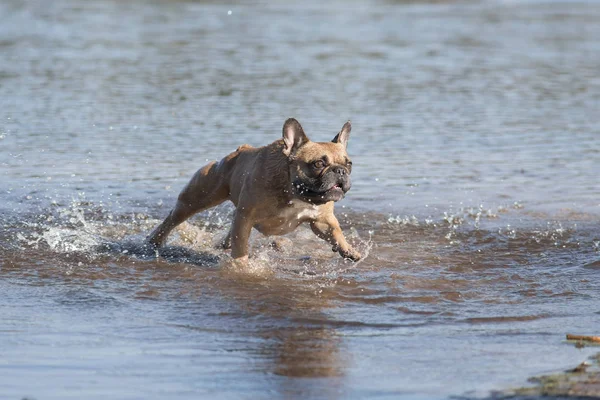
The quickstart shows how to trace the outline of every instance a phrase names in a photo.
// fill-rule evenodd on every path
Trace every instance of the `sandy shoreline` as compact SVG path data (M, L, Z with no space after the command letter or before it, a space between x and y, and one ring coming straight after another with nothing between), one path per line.
M532 377L528 381L535 385L530 387L523 387L495 393L490 396L491 399L518 399L522 400L529 399L536 399L550 397L554 399L593 398L600 398L600 352L575 367L562 372L558 372L554 374Z

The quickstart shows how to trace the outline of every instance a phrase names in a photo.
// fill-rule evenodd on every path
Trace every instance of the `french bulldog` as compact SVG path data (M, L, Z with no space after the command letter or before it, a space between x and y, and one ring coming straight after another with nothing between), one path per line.
M308 139L297 119L289 118L283 125L282 138L268 145L257 148L245 144L219 161L214 161L199 169L179 195L175 206L163 222L148 236L147 241L151 246L160 247L174 228L195 214L229 200L236 206L230 231L222 243L223 248L230 249L233 260L247 263L249 237L253 227L264 235L282 235L293 231L301 224L307 222L316 236L326 241L344 258L358 261L362 256L348 244L334 214L334 203L342 199L351 187L352 163L346 151L351 129L350 122L345 123L340 131L331 142L314 142Z

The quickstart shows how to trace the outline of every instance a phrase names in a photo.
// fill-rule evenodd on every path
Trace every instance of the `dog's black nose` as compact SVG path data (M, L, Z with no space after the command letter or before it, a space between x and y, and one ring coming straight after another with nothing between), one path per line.
M342 176L347 175L348 172L344 167L340 166L333 166L332 169L333 172L338 175Z

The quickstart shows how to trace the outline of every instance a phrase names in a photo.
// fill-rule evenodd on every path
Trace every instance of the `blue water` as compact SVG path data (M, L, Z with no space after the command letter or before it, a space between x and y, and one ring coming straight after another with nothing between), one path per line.
M224 4L194 1L59 0L51 3L5 0L0 6L0 287L4 300L0 310L0 397L45 399L274 398L369 398L444 399L453 396L487 397L491 392L525 384L529 376L573 367L595 351L591 348L577 349L564 341L566 333L599 334L600 252L598 177L600 161L600 75L600 6L593 2L543 1L424 2L382 1ZM196 169L246 143L259 147L279 138L284 120L296 116L312 140L330 141L347 119L352 121L353 188L335 209L346 235L367 257L358 264L344 263L305 227L294 232L282 252L271 249L269 238L253 235L250 270L234 272L222 267L229 253L214 248L230 226L232 207L225 205L195 217L176 231L159 259L140 250L141 240L166 216L178 193Z

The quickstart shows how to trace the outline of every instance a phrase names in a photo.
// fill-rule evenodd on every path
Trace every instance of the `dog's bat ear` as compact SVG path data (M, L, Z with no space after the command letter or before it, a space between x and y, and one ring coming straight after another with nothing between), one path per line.
M332 141L334 143L341 143L346 149L351 130L351 125L350 121L347 121L343 126L340 132L336 135Z
M290 156L300 147L309 141L308 137L305 134L302 127L298 121L294 118L290 118L286 120L283 126L283 138L285 147L283 151L286 156Z

